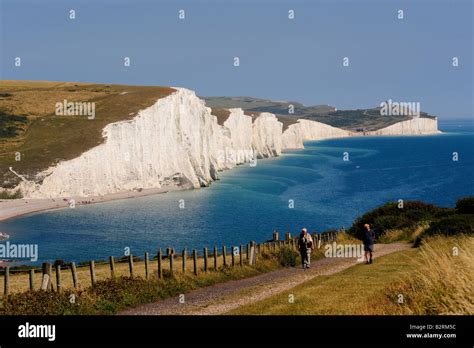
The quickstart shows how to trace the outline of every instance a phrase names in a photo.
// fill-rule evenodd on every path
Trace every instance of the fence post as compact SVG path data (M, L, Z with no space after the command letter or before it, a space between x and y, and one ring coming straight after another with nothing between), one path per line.
M75 262L71 262L71 271L73 283L74 288L77 288L78 286L78 280L77 275Z
M276 241L279 239L278 233L279 232L275 229L273 233L273 240Z
M173 276L173 274L174 268L173 270L174 262L174 254L173 249L170 249L170 251L168 255L169 256L170 270L170 275Z
M204 248L204 257L203 255L204 259L203 259L204 261L204 271L207 272L208 270L208 249L206 248Z
M193 253L193 264L194 274L196 275L198 274L197 267L197 252L194 248Z
M286 232L286 236L285 237L286 241L289 241L291 238L291 234L288 230L288 232Z
M162 268L162 252L161 248L160 248L157 255L158 271L158 278L161 279L162 279L163 275Z
M187 252L185 247L182 252L182 272L185 273L186 271L186 264Z
M56 278L56 287L58 294L61 290L61 266L57 263L55 264Z
M130 277L133 278L134 276L134 269L133 256L131 253L129 256L129 267Z
M54 291L53 278L53 265L49 263L48 262L48 267L49 283L49 288L52 290L50 291Z
M227 265L226 258L226 247L225 244L222 248L223 265L225 267Z
M149 253L147 252L145 252L144 256L145 260L144 258L145 273L145 277L148 281L149 277Z
M9 295L10 281L10 267L8 266L6 266L4 270L4 296L6 299Z
M42 282L41 289L43 290L47 290L51 288L52 288L51 275L51 270L50 272L51 264L47 263L43 263L42 266Z
M239 255L240 261L239 259L240 263L240 266L243 266L243 255L242 257L243 248L241 244L239 247Z
M249 244L247 244L246 247L246 260L250 259L249 258Z
M232 253L231 254L231 264L233 268L235 265L235 248L236 248L235 246L231 246Z
M34 269L30 269L29 272L29 285L30 291L33 291L34 289L34 273L35 273Z
M115 278L115 268L114 257L112 256L109 257L109 262L111 274L111 278Z
M90 261L90 267L91 283L93 287L96 283L96 278L95 267L95 263L94 261Z
M46 263L46 272L48 275L48 288L52 291L54 291L54 288L52 280L52 264L50 263Z
M214 253L214 270L217 270L218 269L217 265L218 253L217 248L218 247L214 246L213 255Z
M255 244L254 242L250 242L250 252L249 265L255 265L256 261Z

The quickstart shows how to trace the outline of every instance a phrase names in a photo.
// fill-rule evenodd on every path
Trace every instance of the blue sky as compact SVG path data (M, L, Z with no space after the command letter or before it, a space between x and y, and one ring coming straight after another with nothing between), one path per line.
M2 79L21 79L181 86L196 90L199 95L251 96L281 100L296 100L308 105L330 104L342 109L372 107L385 100L421 102L421 110L446 118L473 117L473 1L439 1L412 0L406 1L272 1L268 0L212 1L146 1L140 0L50 1L0 0L2 27L0 63ZM14 57L21 57L23 65L19 68L14 66ZM127 56L131 58L131 67L124 67L122 59ZM182 21L177 17L180 9L185 9L186 18ZM76 10L76 20L69 20L69 9ZM455 69L451 63L454 56L459 57L459 66ZM398 9L403 9L405 18L400 21L397 17ZM295 20L288 20L289 9L295 10ZM233 58L240 57L240 67L234 67ZM342 58L349 57L349 67L343 67Z

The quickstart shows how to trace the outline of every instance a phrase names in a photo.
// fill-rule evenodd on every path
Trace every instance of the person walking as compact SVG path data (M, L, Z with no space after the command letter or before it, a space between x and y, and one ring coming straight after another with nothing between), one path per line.
M373 256L372 254L374 251L375 236L375 232L371 229L369 224L365 224L364 227L365 228L364 237L363 241L365 254L364 257L367 265L368 264L372 264L373 260Z
M313 240L310 234L308 233L306 228L303 228L300 234L298 241L298 247L301 255L302 265L303 269L309 269L310 267L311 255L311 251L314 249Z

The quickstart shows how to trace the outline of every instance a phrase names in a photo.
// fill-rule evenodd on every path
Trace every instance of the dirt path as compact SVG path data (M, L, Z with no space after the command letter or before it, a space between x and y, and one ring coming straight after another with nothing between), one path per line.
M356 264L356 259L334 258L325 258L312 263L312 269L304 270L300 268L287 268L240 280L235 280L198 289L185 294L184 303L180 303L178 296L161 301L140 306L118 313L122 315L210 315L222 314L241 306L258 301L290 289L308 280L321 275L330 275L346 269ZM385 255L398 251L410 248L410 244L400 243L376 245L374 263L376 258Z

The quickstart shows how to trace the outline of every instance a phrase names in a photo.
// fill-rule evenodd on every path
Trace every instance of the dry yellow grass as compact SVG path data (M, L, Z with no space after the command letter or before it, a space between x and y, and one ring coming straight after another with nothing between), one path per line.
M18 273L13 271L10 275L10 293L24 292L29 290L29 274L25 272ZM77 267L77 272L79 287L83 290L91 285L91 278L89 266ZM111 277L109 263L96 263L95 267L97 280L104 280ZM73 288L73 284L71 270L61 270L61 284L63 289ZM130 275L128 262L120 262L115 261L115 274L117 277ZM134 276L145 278L145 266L144 261L134 261ZM173 268L176 275L182 274L182 257L175 254ZM157 275L158 271L158 261L149 259L149 275ZM186 273L190 275L193 271L193 260L189 253L186 262ZM164 274L170 271L170 260L166 258L162 260L162 267ZM41 287L41 273L35 273L34 285L36 290ZM198 271L200 273L204 272L204 258L200 257L197 259ZM210 254L208 258L208 271L214 270L214 256ZM223 259L222 255L218 255L217 262L217 268L223 266ZM226 261L227 265L231 265L231 256L229 252L226 257ZM244 266L248 263L246 257L245 250L242 256ZM235 256L235 266L239 267L240 256ZM53 285L56 286L56 274L53 268ZM4 278L2 275L0 282L1 289L3 290L4 284ZM2 291L0 298L4 295Z
M217 117L218 124L223 125L230 115L230 111L228 109L218 108L211 108L211 114Z
M426 239L420 249L420 256L415 262L415 269L410 276L386 289L383 295L374 300L378 305L369 305L363 310L364 314L413 314L417 315L436 314L474 314L474 237L460 235L455 237L436 236ZM403 295L403 302L399 304L400 295Z
M384 243L391 243L401 241L405 241L414 242L418 236L419 236L429 227L429 223L422 223L414 229L413 228L399 229L388 230L379 238L377 242Z
M0 81L0 124L9 135L0 139L0 178L1 186L10 188L15 186L19 179L9 171L7 167L13 167L16 171L30 179L34 179L37 173L62 160L69 160L104 142L102 131L107 124L133 118L137 112L154 104L157 100L173 93L174 89L166 87L93 84L88 83L33 81ZM61 116L55 115L55 104L65 100L72 102L94 102L96 106L95 119L89 119L83 116ZM21 161L16 161L16 152L21 153ZM15 129L15 132L7 132L8 129Z
M339 232L337 235L337 241L338 243L351 244L360 244L361 242L361 241L347 233L348 232Z

